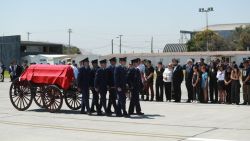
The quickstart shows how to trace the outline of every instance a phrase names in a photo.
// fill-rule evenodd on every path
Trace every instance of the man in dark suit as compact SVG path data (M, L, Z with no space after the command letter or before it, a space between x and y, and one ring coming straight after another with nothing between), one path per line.
M85 113L92 114L90 113L89 100L89 94L90 78L90 71L91 71L89 67L89 60L90 59L86 58L81 61L81 63L84 65L79 69L79 73L77 79L78 89L82 94L82 99L81 110L81 114L87 114ZM86 107L87 113L85 110Z
M150 100L149 99L149 89L151 93L151 97L150 101L153 101L154 99L154 90L153 86L154 78L154 68L153 68L150 60L148 60L147 63L147 68L145 72L147 73L145 73L146 75L146 94L147 96L146 101Z
M185 82L188 94L188 100L185 102L190 103L192 100L193 102L193 88L192 84L193 70L193 63L192 59L188 59L187 62L186 66L185 64L183 68L185 71Z
M165 69L163 67L162 62L158 62L158 64L155 70L156 72L156 81L155 85L156 93L156 101L161 101L162 103L163 99L163 84L164 86L163 77L163 73Z
M183 80L183 76L184 78L182 67L178 64L178 60L176 59L172 59L173 67L174 65L172 80L173 78L173 86L174 92L175 102L181 102L181 84Z
M93 97L92 100L91 108L91 112L95 112L95 108L96 106L96 111L99 107L99 103L98 105L99 98L99 94L95 91L94 84L94 82L97 70L101 67L98 66L98 59L94 60L91 61L92 65L92 68L90 74L90 88L92 92Z
M138 58L130 61L132 65L129 71L128 76L128 83L129 87L131 90L131 98L129 108L129 115L134 114L134 110L136 107L136 114L141 115L145 114L141 112L141 108L139 100L139 93L142 88L143 90L143 86L140 73L140 70L137 68L139 64L139 60Z
M127 69L125 65L126 65L126 57L122 58L119 58L120 65L115 68L114 75L114 82L116 89L116 90L118 97L118 102L116 116L121 117L119 116L123 116L128 117L129 116L126 110L126 96L125 91L126 93L127 76Z
M214 61L212 62L211 63L211 64L209 68L209 86L210 98L210 102L213 103L217 103L218 101L218 91L217 76L216 78L217 74L217 70L218 71L217 67L217 63Z
M116 114L117 107L116 100L117 96L114 83L114 73L116 65L116 57L114 57L109 60L110 61L110 65L107 69L108 77L109 95L109 97L107 109L108 114L111 114L112 113L111 108L113 105L114 111Z
M99 115L102 115L102 113L101 109L103 108L105 112L105 114L109 114L107 112L106 100L107 88L108 84L108 80L106 66L107 62L105 58L104 60L101 60L100 63L101 67L97 70L95 80L95 89L100 95L100 101L99 105L100 105L97 111L98 116Z

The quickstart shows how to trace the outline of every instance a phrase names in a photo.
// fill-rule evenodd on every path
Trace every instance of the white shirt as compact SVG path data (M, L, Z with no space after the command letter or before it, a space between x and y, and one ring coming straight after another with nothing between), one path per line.
M172 77L173 71L167 68L166 68L163 73L163 79L164 82L172 82ZM167 78L167 80L164 79L165 78Z
M144 64L140 64L137 68L139 69L141 73L145 73L145 65Z
M225 71L222 71L218 70L217 72L217 76L216 76L219 81L224 81L225 77Z

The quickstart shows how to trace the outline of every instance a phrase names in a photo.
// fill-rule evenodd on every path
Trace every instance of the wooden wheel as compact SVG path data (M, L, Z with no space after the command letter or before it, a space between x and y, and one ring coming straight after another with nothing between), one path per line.
M9 96L10 96L10 100L12 104L17 110L22 111L26 110L31 106L33 98L31 91L31 86L29 82L27 81L19 81L19 78L17 78L17 79L13 81L10 87Z
M43 93L44 93L45 87L43 86L39 86L34 90L36 90L34 98L34 100L37 106L41 107L39 108L44 108L42 97Z
M64 96L66 105L71 109L73 110L77 110L81 108L81 96L82 94L75 89L76 90L69 90L65 92Z
M52 112L56 112L60 110L62 106L63 101L63 97L61 92L59 88L58 87L54 85L51 85L46 88L45 88L44 92L42 96L43 105L48 111Z

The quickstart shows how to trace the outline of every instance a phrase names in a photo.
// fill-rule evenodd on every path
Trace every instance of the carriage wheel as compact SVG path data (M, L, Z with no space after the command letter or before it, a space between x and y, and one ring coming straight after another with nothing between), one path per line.
M75 91L69 90L70 91L66 91L64 96L66 105L71 109L73 110L77 110L81 108L81 93L76 90Z
M40 108L44 108L42 97L45 87L43 86L38 87L36 88L36 92L35 95L34 100L38 107L39 106Z
M19 81L18 77L17 79L13 81L10 87L9 96L10 94L10 100L12 104L17 110L22 111L26 110L31 106L33 98L31 91L31 84L27 81Z
M59 88L58 87L54 85L51 85L49 86L45 89L43 94L42 97L43 105L48 111L52 112L56 112L60 110L62 106L63 101L63 97L61 92Z
M1 74L3 73L0 73L0 82L3 82L4 78L5 77Z

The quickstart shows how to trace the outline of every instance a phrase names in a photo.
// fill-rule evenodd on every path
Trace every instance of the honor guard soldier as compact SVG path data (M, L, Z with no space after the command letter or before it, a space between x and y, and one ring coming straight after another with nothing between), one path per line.
M92 65L92 68L90 74L90 88L92 92L93 97L92 97L91 112L95 112L95 108L96 106L96 111L98 110L99 106L98 102L99 100L99 95L95 90L94 86L94 82L97 70L101 67L98 66L98 59L94 60L91 61Z
M108 80L106 66L107 62L105 58L104 60L101 60L100 63L101 67L97 70L95 80L95 89L100 95L100 102L99 107L97 111L98 116L99 115L103 115L102 114L101 108L103 108L105 112L105 114L107 114L106 103L106 96L107 92Z
M128 74L128 83L129 87L131 90L131 98L128 113L129 111L129 115L130 115L134 114L134 110L136 107L136 114L141 115L145 114L141 112L141 109L139 99L139 93L142 88L143 90L143 86L140 73L140 70L137 68L139 64L139 59L137 58L138 59L131 60L131 64L132 64Z
M122 116L127 117L129 116L126 110L126 96L125 91L126 93L127 76L127 70L125 64L126 66L126 57L122 58L119 58L119 61L120 65L115 68L114 75L114 83L116 88L118 99L118 103L117 107L116 116L120 117ZM122 112L123 110L123 114Z
M86 114L86 113L90 114L89 99L89 91L90 75L90 71L91 71L89 67L89 60L90 59L87 58L83 59L80 63L84 65L79 69L79 73L77 79L78 89L82 94L81 112L81 114ZM85 110L86 107L87 113Z
M113 105L114 111L116 114L117 107L116 100L117 96L114 84L114 73L116 65L116 57L114 57L109 60L110 61L110 65L107 69L108 77L109 95L108 105L107 110L108 114L111 114L112 113L111 108Z

